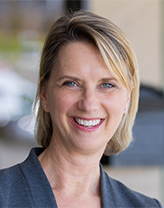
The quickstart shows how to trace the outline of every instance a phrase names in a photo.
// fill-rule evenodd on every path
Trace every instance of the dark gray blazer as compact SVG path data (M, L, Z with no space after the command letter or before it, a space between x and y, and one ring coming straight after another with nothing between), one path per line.
M54 195L46 176L37 158L37 156L44 150L41 148L32 149L27 159L22 163L14 166L10 168L6 169L0 171L0 207L6 208L13 207L21 208L25 207L41 208L57 208L57 206ZM105 208L117 208L115 207L124 208L130 208L134 207L138 208L149 207L149 208L162 207L160 203L156 200L143 195L138 193L131 190L121 183L109 177L104 171L100 164L101 172L101 185L102 207Z

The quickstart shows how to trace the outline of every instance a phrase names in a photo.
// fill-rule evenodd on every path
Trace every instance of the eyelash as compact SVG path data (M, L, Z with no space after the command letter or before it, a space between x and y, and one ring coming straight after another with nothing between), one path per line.
M70 87L77 86L77 84L73 81L66 81L61 85L64 85Z
M66 86L71 87L79 86L76 82L72 81L65 81L62 85L62 86ZM116 86L110 83L102 83L100 86L100 88L108 89L113 88Z
M110 83L104 83L100 86L103 88L107 89L115 87L116 86ZM105 85L109 85L107 87L103 86Z

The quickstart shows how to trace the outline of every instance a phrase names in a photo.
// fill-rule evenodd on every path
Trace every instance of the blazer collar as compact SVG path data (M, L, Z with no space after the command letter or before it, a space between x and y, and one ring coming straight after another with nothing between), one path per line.
M112 182L112 180L110 178L103 169L102 165L100 163L100 167L101 181L101 199L102 207L105 208L113 207L117 207L118 203L117 204L118 200L117 194L113 187Z
M21 164L20 165L30 191L33 201L35 207L50 207L57 208L57 204L52 190L48 180L45 174L37 157L45 150L42 148L33 148L30 153L27 159ZM110 179L103 169L103 167L100 163L101 186L101 199L102 207L105 208L113 207L117 207L116 193L115 192L112 188L111 180Z
M41 148L35 148L33 149L32 149L27 159L21 164L20 165L21 168L28 185L29 189L30 190L32 199L33 199L34 207L50 207L57 208L57 206L54 195L48 180L43 170L37 157L37 156L43 152L43 149Z

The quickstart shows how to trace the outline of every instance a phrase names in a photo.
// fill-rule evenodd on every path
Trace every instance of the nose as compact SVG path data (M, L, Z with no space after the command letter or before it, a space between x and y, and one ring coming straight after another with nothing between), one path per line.
M95 90L87 89L86 88L83 92L81 97L78 102L78 109L85 112L93 112L99 109L100 105L99 100L96 94Z

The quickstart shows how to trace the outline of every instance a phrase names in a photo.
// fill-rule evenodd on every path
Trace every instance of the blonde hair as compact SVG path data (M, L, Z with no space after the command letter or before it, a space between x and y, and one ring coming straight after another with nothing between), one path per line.
M39 105L36 124L36 139L39 144L45 148L50 144L51 138L53 131L51 118L49 113L46 113L41 105L40 94L42 87L49 79L52 68L57 58L59 51L65 44L78 41L85 41L94 44L99 50L107 66L112 73L118 76L126 88L131 89L131 97L129 107L127 111L124 115L120 124L113 136L109 141L106 147L104 154L109 155L118 153L126 149L133 139L132 133L132 129L138 107L139 91L139 87L138 68L135 54L130 43L129 42L122 31L114 24L110 21L91 12L81 10L76 12L68 14L58 19L52 26L45 41L41 57L38 89L37 91L35 103Z

